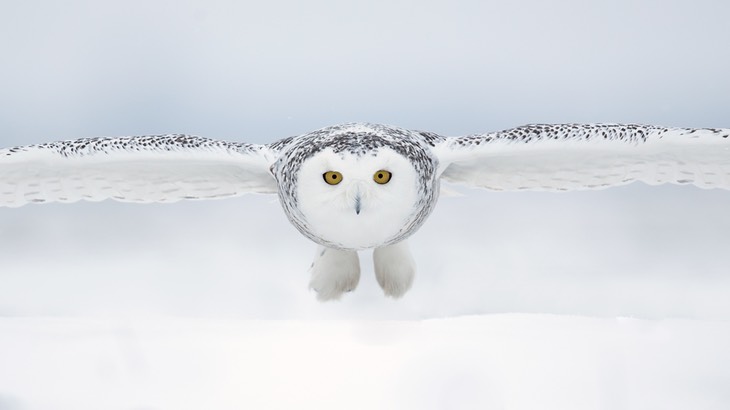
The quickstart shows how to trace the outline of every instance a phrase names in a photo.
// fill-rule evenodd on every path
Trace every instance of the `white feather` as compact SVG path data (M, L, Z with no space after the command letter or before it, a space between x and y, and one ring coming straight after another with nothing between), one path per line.
M354 251L335 249L319 246L313 263L310 269L311 278L310 279L309 287L317 293L317 297L319 301L335 300L339 299L345 292L351 292L357 287L360 277L360 266L358 253Z
M608 124L604 125L571 125L527 126L495 133L444 139L433 148L440 161L443 180L452 183L497 190L559 190L598 189L640 181L653 185L665 183L691 184L704 188L730 188L730 129L703 129L665 128L646 126Z
M100 201L108 198L130 202L172 202L184 199L220 198L250 193L276 193L276 182L268 169L274 157L266 146L224 142L181 135L155 136L84 139L0 150L0 206L16 207L33 202L74 202L80 200Z
M415 263L406 239L400 242L392 245L376 248L373 253L374 267L376 278L385 295L394 298L400 298L412 287L416 269Z

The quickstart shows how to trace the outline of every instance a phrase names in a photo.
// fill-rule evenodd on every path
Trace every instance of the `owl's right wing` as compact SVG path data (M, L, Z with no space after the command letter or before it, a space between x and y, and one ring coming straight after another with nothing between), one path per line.
M52 202L74 202L80 200L98 201L108 199L130 202L172 202L184 199L208 199L235 196L247 193L273 193L277 190L276 181L268 169L275 159L276 151L265 145L227 142L180 134L109 138L90 138L11 148L0 150L0 206L15 207L29 203Z

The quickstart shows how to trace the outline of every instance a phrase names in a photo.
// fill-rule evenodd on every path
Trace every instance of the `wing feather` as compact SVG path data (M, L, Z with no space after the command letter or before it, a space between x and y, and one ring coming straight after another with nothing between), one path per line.
M714 129L668 128L640 125L602 124L590 125L564 124L560 125L530 125L493 133L443 139L435 144L434 151L440 162L441 177L448 182L496 190L542 190L555 191L585 189L597 189L639 181L652 185L666 183L691 184L704 188L717 188L730 189L730 129Z
M276 193L276 183L269 170L276 153L266 145L227 142L180 134L162 135L108 138L90 138L4 149L0 150L0 206L14 207L35 202L72 202L80 200L98 201L108 199L130 202L172 202L184 199L199 199L220 198L251 193Z

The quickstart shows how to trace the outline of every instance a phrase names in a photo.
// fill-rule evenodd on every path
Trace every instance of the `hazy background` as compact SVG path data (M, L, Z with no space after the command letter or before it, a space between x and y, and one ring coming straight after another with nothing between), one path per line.
M730 3L723 1L491 1L245 2L207 1L46 1L2 2L0 15L0 145L9 146L69 138L179 132L247 142L266 142L346 121L378 122L454 135L489 131L535 122L638 122L673 126L730 127ZM318 304L306 287L314 246L289 225L274 197L250 196L223 201L151 205L104 203L53 204L0 210L0 315L105 316L167 315L244 318L425 318L496 312L528 312L654 318L672 317L730 319L730 191L704 191L691 187L634 185L605 191L560 194L466 191L463 198L443 198L432 217L411 240L419 271L413 290L399 302L384 299L374 280L370 253L362 252L363 274L359 289L338 303Z

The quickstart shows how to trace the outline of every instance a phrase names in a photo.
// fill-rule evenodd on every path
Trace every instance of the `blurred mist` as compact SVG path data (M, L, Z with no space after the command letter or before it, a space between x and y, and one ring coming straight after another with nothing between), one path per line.
M346 121L378 122L458 136L537 122L636 122L675 126L730 127L730 33L727 29L730 2L712 1L528 1L476 1L264 2L204 1L43 1L5 2L0 7L0 145L9 146L69 138L179 132L240 141L265 142ZM318 304L305 286L314 246L289 225L274 197L251 196L229 200L142 206L109 202L0 208L0 315L163 315L274 318L351 317L421 318L496 312L535 312L608 316L730 318L730 191L704 191L691 187L633 185L604 191L559 194L468 191L460 198L443 198L430 221L411 239L419 270L413 291L399 302L384 299L374 280L369 253L362 253L363 273L359 289L338 303Z

